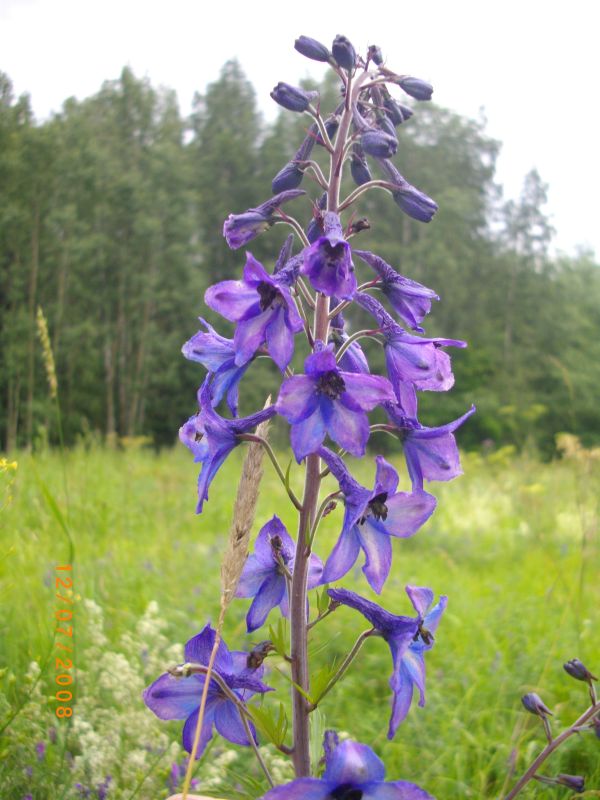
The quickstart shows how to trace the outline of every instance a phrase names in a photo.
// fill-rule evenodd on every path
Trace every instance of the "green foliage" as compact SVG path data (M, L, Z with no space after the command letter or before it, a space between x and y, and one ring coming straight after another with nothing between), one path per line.
M221 557L231 512L227 498L239 477L242 453L235 451L216 478L203 516L193 516L196 468L183 450L154 453L134 446L125 454L97 447L90 438L66 454L67 502L59 457L49 452L18 456L18 469L10 468L12 502L1 511L0 596L3 608L0 634L0 728L19 710L3 734L0 752L0 783L5 800L20 800L28 791L39 797L76 798L75 780L94 786L106 773L115 776L115 800L129 800L137 786L140 800L165 796L171 762L181 762L181 724L160 722L141 704L140 690L182 657L182 644L219 613L219 569L205 569ZM520 695L536 690L555 713L555 727L571 723L586 705L586 688L564 674L562 663L577 656L593 671L598 667L597 635L600 607L598 521L599 453L564 435L560 438L561 459L545 464L511 447L463 455L464 477L435 487L440 503L431 520L414 538L394 542L394 569L380 600L370 593L359 566L344 579L349 588L376 599L396 614L412 613L403 588L409 582L449 595L449 605L427 660L427 705L413 708L393 741L385 739L389 711L391 662L388 645L376 636L368 640L345 675L319 705L327 726L370 744L385 761L389 778L413 780L443 800L500 797L509 762L519 772L544 743L542 727L520 709ZM261 751L278 780L292 779L287 758L266 741L290 743L283 708L289 713L288 632L273 610L264 630L245 636L246 600L232 604L225 622L224 638L233 649L248 649L264 638L273 637L279 654L268 656L266 682L277 689L252 707L261 733ZM54 568L69 557L61 519L74 537L75 721L69 725L54 716ZM215 797L255 798L267 789L250 753L217 739L196 772L202 791ZM349 609L339 608L311 630L312 694L349 651L365 621ZM547 773L585 774L591 790L600 787L598 739L583 733L551 757ZM276 511L293 534L295 515L271 469L266 465L254 532ZM319 556L327 557L339 533L344 509L339 508L324 519L315 544ZM374 465L356 464L358 479L369 485ZM36 475L43 481L61 514L54 513ZM46 760L38 762L34 747L45 742ZM547 797L546 788L528 789L530 798ZM318 612L314 591L311 595L311 620ZM402 458L397 451L389 459L400 470ZM63 759L65 746L76 762ZM30 782L24 769L34 768Z
M181 343L195 332L199 313L216 323L215 315L202 308L202 292L211 282L240 274L245 250L229 251L222 237L222 223L230 212L239 213L271 196L271 179L293 155L311 125L308 117L282 112L269 127L258 113L254 91L236 61L229 61L203 95L197 95L190 120L181 118L173 92L156 89L127 69L87 101L67 100L60 114L41 125L34 122L27 97L14 98L8 77L0 77L0 396L0 437L6 449L58 437L34 329L37 305L45 309L56 360L67 443L91 429L110 439L146 435L156 444L171 443L181 422L195 410L194 394L203 370L180 357ZM504 203L493 175L500 144L487 136L484 121L468 119L427 102L399 130L400 147L395 161L405 177L435 198L441 208L430 226L403 216L388 194L375 191L361 198L355 212L373 220L374 227L354 240L356 246L376 251L402 273L435 289L441 297L427 322L428 333L466 339L470 348L453 354L456 388L447 396L420 395L424 424L443 423L475 401L479 411L461 434L463 442L475 447L483 441L533 443L550 456L556 431L569 429L591 443L600 441L600 415L593 364L600 358L600 269L591 255L551 258L546 253L553 233L545 213L546 187L535 170L526 176L521 199ZM241 413L255 410L278 385L278 371L262 361L243 382ZM251 243L253 253L271 267L288 229L281 225ZM335 108L338 85L331 75L321 87L323 109ZM300 199L285 208L305 221L309 205ZM307 175L302 186L315 202L322 191ZM324 165L325 149L315 146L312 157ZM383 367L382 354L374 352L373 365ZM224 334L231 327L218 320ZM544 414L533 412L541 401ZM293 366L302 367L299 352Z

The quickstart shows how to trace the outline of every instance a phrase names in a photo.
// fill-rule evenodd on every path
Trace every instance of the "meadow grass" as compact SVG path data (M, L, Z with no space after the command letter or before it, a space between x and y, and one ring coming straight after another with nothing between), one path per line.
M9 501L0 512L2 626L0 676L0 729L27 699L22 710L5 729L0 750L0 797L19 800L28 792L37 800L87 796L74 786L74 775L86 775L93 790L107 762L85 761L86 749L102 748L96 722L115 735L110 797L159 800L170 763L181 756L174 745L162 758L151 737L180 741L180 723L158 723L141 703L139 689L173 662L174 644L184 642L218 614L220 557L226 539L243 452L235 451L214 482L202 517L194 516L196 471L183 449L155 453L142 449L119 451L84 445L66 453L64 468L56 452L17 456L18 466ZM449 606L427 661L428 679L426 708L414 706L392 742L387 740L391 659L384 641L369 640L346 677L323 702L319 722L372 745L386 762L389 779L415 780L439 799L500 797L509 766L518 774L544 743L541 726L521 709L520 695L536 690L554 711L556 728L573 721L586 706L586 688L563 673L562 663L576 656L597 673L600 668L600 548L598 542L599 461L582 457L546 463L507 451L463 455L464 477L450 483L434 485L439 509L414 539L394 541L394 564L380 602L395 613L412 613L403 589L406 583L428 586L449 597ZM68 560L68 540L48 497L54 498L74 541L75 687L75 723L54 717L54 656L55 566ZM367 622L356 613L342 607L315 628L311 648L316 669L343 657ZM600 789L600 741L589 733L574 738L552 758L545 774L585 774L588 787ZM255 796L264 785L244 749L236 762L220 768L225 780L211 784L217 797L237 788L239 796ZM295 533L295 514L267 463L256 521L256 530L276 512ZM247 637L244 619L249 601L239 600L228 611L224 634L231 649L241 649L268 637L268 627ZM324 518L315 549L325 559L340 531L341 507ZM284 663L276 659L268 680L284 703L288 703ZM358 566L342 584L375 600ZM570 796L568 791L532 785L523 797ZM370 486L374 465L370 459L356 466L361 481ZM140 674L134 668L121 651L139 654ZM209 761L230 749L216 741ZM132 730L138 740L135 760L130 758ZM44 668L39 681L30 665L34 660ZM34 749L39 741L47 747L41 759ZM300 483L301 469L293 466L292 481Z

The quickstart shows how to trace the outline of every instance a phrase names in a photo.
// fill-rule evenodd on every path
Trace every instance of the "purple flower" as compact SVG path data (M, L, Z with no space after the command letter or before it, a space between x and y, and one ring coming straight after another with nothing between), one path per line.
M237 249L253 239L257 236L270 228L276 221L275 213L279 208L283 204L305 194L304 190L296 189L290 189L274 196L256 208L249 209L241 214L230 214L223 226L223 235L226 239L228 246L232 249Z
M394 324L383 331L384 341L384 350L388 375L392 384L395 388L401 383L412 383L417 390L426 391L447 391L454 385L454 378L451 368L450 356L440 348L444 346L467 347L466 342L458 340L439 338L421 338L408 333L398 325ZM398 390L398 400L402 398L402 391Z
M296 112L305 112L309 107L310 103L318 97L318 91L313 91L307 92L302 89L280 81L274 88L270 94L271 98L280 105L289 110Z
M376 472L374 489L370 490L355 481L340 458L325 447L318 451L337 480L344 495L345 513L341 534L325 566L322 578L323 584L338 580L352 568L362 550L365 556L365 563L362 570L374 591L380 593L390 571L392 556L391 537L407 538L415 534L431 515L436 507L436 501L433 496L421 490L410 493L397 492L398 474L382 456L376 456Z
M415 784L404 781L385 782L385 765L368 746L351 740L346 740L335 747L334 751L326 753L326 766L322 779L314 778L299 778L285 785L270 789L261 800L362 800L421 800L435 800L432 796Z
M102 783L98 785L96 791L98 800L106 800L108 793L111 781L112 781L112 776L108 775Z
M432 290L415 281L401 275L376 254L367 251L355 250L353 251L378 274L381 279L379 287L386 296L397 314L413 329L422 332L420 324L426 315L430 312L432 300L439 300L438 295Z
M364 455L369 434L369 424L366 412L393 396L393 390L387 379L381 377L340 371L337 367L332 345L325 346L317 342L316 351L305 360L306 374L293 376L283 381L276 405L277 413L285 417L292 425L291 438L292 447L298 462L318 449L327 434L342 447L358 457Z
M307 36L300 36L295 41L294 46L296 50L306 57L310 59L326 63L330 61L331 55L327 47L316 40Z
M295 334L302 329L302 321L288 287L279 273L274 276L269 275L258 261L249 252L241 281L229 280L223 281L208 288L205 294L205 301L209 307L237 325L233 340L236 366L243 366L253 357L259 347L265 342L270 355L281 370L285 370L293 355Z
M407 76L400 79L398 82L401 87L407 94L420 101L430 100L433 92L433 88L431 84L423 80L411 76Z
M462 474L457 444L453 433L469 417L475 412L475 405L471 407L464 415L445 425L431 428L423 426L413 420L408 420L400 414L398 408L387 403L384 408L401 435L407 466L414 489L423 488L423 480L448 481Z
M186 720L183 729L183 747L189 753L192 749L202 693L205 682L205 674L196 674L180 678L165 672L143 692L143 700L156 716L164 720ZM210 680L197 757L201 756L211 738L214 726L219 734L231 742L242 745L250 744L236 704L228 698L215 679ZM230 652L225 643L220 641L213 669L227 686L243 703L256 693L262 693L272 690L260 680L265 668L250 669L247 665L247 653L238 651ZM208 624L201 632L187 642L185 649L185 661L207 666L215 639L215 630ZM249 724L255 742L256 736L253 726Z
M332 44L332 55L339 66L349 71L353 71L356 63L356 54L355 49L351 42L344 35L337 35Z
M370 373L369 365L363 350L358 341L354 341L347 347L338 363L341 370L348 372L352 372L366 374ZM329 343L334 345L336 352L350 337L344 332L345 322L341 311L331 321ZM332 304L334 307L338 304L336 298L332 298Z
M276 515L261 528L255 543L255 552L248 557L241 577L236 596L242 598L254 597L246 618L248 632L252 632L262 626L272 608L279 605L283 615L287 617L289 613L289 601L286 574L290 577L293 573L295 554L294 543L282 522ZM321 561L315 555L311 555L308 576L308 589L313 588L319 584L323 567Z
M35 748L36 754L38 761L43 761L45 757L46 751L46 747L45 742L41 741L35 744Z
M214 376L211 388L213 405L217 406L225 395L232 415L237 416L239 382L249 366L250 361L239 367L235 361L236 352L233 340L220 336L208 322L201 318L200 320L207 332L199 331L183 345L182 352L186 358L200 363Z
M208 375L198 393L200 405L200 412L193 416L180 428L179 438L194 455L194 461L202 464L198 482L198 498L197 513L201 513L204 500L208 500L208 489L218 470L229 454L240 442L238 436L251 431L260 423L275 416L275 406L271 406L247 417L228 420L220 416L214 409L212 403L211 375Z
M393 663L393 671L389 682L393 693L391 714L387 738L392 739L399 725L405 718L412 702L413 688L417 688L420 695L419 706L425 705L425 674L424 653L433 647L433 637L447 603L447 597L441 596L437 604L429 611L434 596L431 589L407 585L406 591L412 604L418 615L416 619L391 614L376 604L350 591L342 589L329 589L328 593L334 600L357 610L368 620L386 641L391 651Z
M304 252L304 262L300 271L308 276L313 287L327 296L336 296L342 299L351 299L357 286L350 246L344 239L342 229L338 215L332 212L326 212L323 217L324 236L320 237L309 247Z

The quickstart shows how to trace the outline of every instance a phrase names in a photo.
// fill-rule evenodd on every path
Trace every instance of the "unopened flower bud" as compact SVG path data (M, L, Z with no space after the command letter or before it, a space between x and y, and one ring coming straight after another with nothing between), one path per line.
M288 162L277 174L272 181L272 191L276 194L285 190L297 188L301 184L304 174L302 170L293 162Z
M280 81L274 88L270 94L271 98L286 109L296 112L303 112L307 110L311 102L318 96L318 92L314 91L307 92L302 89Z
M407 106L397 103L393 98L389 97L384 99L384 106L386 113L393 124L397 126L403 123L413 115L413 111Z
M337 505L337 504L334 500L330 500L326 505L323 512L322 516L325 517L331 513L336 509Z
M248 653L247 660L247 665L248 669L256 669L260 667L269 653L275 650L274 646L270 640L266 640L257 645Z
M403 212L418 221L427 223L431 221L438 208L438 206L433 199L410 184L406 184L403 188L392 193L393 199Z
M306 234L308 239L311 244L315 242L319 237L323 235L323 216L320 212L326 208L327 204L327 194L325 191L319 199L316 206L313 211L313 218L307 228Z
M371 129L364 132L361 137L360 143L363 150L369 155L380 158L389 158L397 152L398 144L397 139L380 130Z
M368 58L374 62L378 66L383 63L383 58L381 50L378 46L374 45L370 45L367 52Z
M563 665L564 670L573 678L582 681L589 682L598 680L598 678L592 675L582 662L578 659L575 658L570 660Z
M371 226L369 221L367 217L362 217L352 222L349 228L349 233L356 234L366 230L370 230Z
M358 186L360 186L372 180L372 177L366 161L363 155L355 149L352 154L351 161L351 174L354 181Z
M305 36L301 36L295 41L294 45L295 49L307 58L325 63L329 62L331 55L327 47L313 38Z
M544 718L553 713L548 709L539 696L535 693L528 693L521 698L523 706L531 713Z
M564 786L576 792L581 793L585 791L585 781L583 777L564 774L559 774L556 779L556 783L559 785Z
M339 127L340 119L339 115L332 115L325 120L324 125L325 129L330 140L332 140L336 133ZM320 145L324 145L324 140L319 130L316 134L316 143Z
M398 83L405 92L414 98L420 101L430 100L434 89L430 83L414 77L403 77L398 80Z
M379 129L386 133L393 138L397 140L397 136L396 134L395 127L391 119L386 115L384 115L377 120L377 125Z
M338 747L340 741L337 732L331 729L329 729L324 732L323 741L323 748L325 755L326 759L330 759L334 751Z
M334 40L332 46L332 53L335 60L339 66L349 71L354 69L356 61L356 53L352 44L345 36L337 35Z
M591 720L591 727L596 736L600 739L600 716L597 716Z

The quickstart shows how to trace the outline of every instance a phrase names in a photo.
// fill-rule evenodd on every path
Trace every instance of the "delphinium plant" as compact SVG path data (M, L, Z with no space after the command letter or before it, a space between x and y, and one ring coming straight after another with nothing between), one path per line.
M223 555L221 612L215 629L209 623L185 645L185 663L167 671L144 691L144 701L159 718L183 720L183 746L191 754L183 790L187 795L194 761L201 756L215 732L235 744L253 747L270 787L264 800L419 800L433 797L425 789L404 780L385 781L384 765L367 744L339 739L333 730L324 734L324 759L311 759L310 716L348 670L360 648L374 637L383 637L391 652L389 739L408 714L415 690L424 706L426 653L431 649L448 600L425 587L406 585L407 603L391 611L337 584L360 559L365 580L374 592L380 594L392 567L392 539L414 536L434 512L437 499L424 488L425 481L449 481L462 472L454 432L476 410L472 406L459 418L439 427L426 427L418 418L418 392L449 390L454 380L446 347L465 347L464 341L425 337L422 323L437 296L434 291L402 274L376 254L358 247L354 241L371 223L355 211L369 190L385 190L403 213L424 224L432 221L437 203L406 180L391 160L398 150L397 128L410 118L414 110L393 97L398 90L421 102L432 98L430 83L392 71L375 45L362 58L345 36L336 36L331 49L304 35L294 45L303 56L330 65L340 79L341 93L338 106L325 115L318 93L278 82L270 96L284 108L312 118L296 156L273 178L273 196L254 208L228 216L222 229L229 248L240 249L277 223L292 228L275 264L267 268L248 251L241 278L224 280L206 290L206 305L236 326L232 339L221 336L208 322L183 348L184 354L209 370L198 393L199 410L181 428L180 437L200 465L197 512L201 513L215 475L234 447L248 446L237 495L230 538ZM292 735L286 738L285 718L270 718L271 741L292 760L296 778L285 785L275 786L257 746L256 707L247 702L272 690L264 681L265 660L275 652L288 664L291 679ZM369 623L348 654L317 692L311 690L308 645L314 625L327 625L339 605L350 607ZM246 618L248 633L260 630L275 607L289 620L290 644L272 636L247 650L230 650L220 638L224 615L234 597L250 600ZM277 515L262 521L252 552L248 553L264 453L268 456L299 519L294 539ZM238 416L238 388L257 357L270 357L283 377L276 398L249 416ZM405 459L411 491L399 491L399 474L382 455L376 455L374 485L366 487L353 476L344 456L372 459L366 448L373 430L388 433ZM268 440L269 421L278 415L288 422L292 454L304 470L303 492L297 495ZM345 508L338 540L330 554L319 551L319 524L338 503ZM386 376L371 373L368 347L383 347ZM353 305L372 320L370 327L351 332L346 325ZM307 202L307 222L289 215L287 203L299 198ZM322 148L328 156L328 170L311 158L314 148ZM342 178L347 168L356 188L342 197ZM313 199L299 186L310 177L319 190ZM370 423L369 412L381 406L387 421ZM321 489L327 474L336 481L334 492Z

